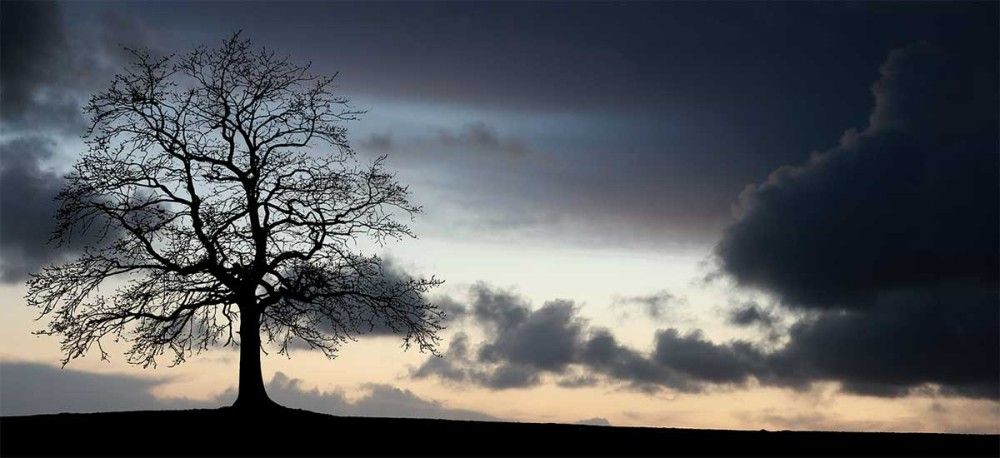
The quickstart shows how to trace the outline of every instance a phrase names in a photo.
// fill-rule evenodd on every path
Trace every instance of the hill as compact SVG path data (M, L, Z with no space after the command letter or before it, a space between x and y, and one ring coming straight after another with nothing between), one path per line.
M0 454L7 456L353 456L365 455L419 456L520 456L858 456L1000 456L1000 438L996 435L971 435L907 433L780 432L589 426L583 425L450 421L444 420L342 417L289 409L276 410L263 415L249 416L225 407L217 410L147 411L82 414L61 414L0 418Z

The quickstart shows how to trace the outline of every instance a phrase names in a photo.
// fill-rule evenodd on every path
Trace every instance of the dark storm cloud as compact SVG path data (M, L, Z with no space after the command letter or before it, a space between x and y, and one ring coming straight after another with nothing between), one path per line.
M110 82L112 76L127 56L124 46L143 47L152 41L147 30L132 20L114 12L108 12L95 19L97 23L85 25L78 21L73 28L69 27L62 6L54 2L32 2L4 1L0 18L0 52L3 64L0 68L0 78L3 82L0 92L0 120L8 133L19 130L46 131L58 135L78 136L83 133L85 122L81 108L93 90Z
M997 69L996 57L919 43L893 52L881 69L882 77L872 88L877 101L866 130L848 132L839 146L816 156L803 166L779 168L763 184L750 187L741 197L740 214L716 249L722 270L740 284L764 290L779 297L786 308L819 311L819 317L793 325L788 345L770 358L775 378L790 382L821 379L842 381L847 391L889 396L906 394L913 387L930 382L953 394L997 399L1000 395L998 268L1000 264L1000 198Z
M63 185L62 173L65 154L57 148L65 140L77 140L84 131L85 122L81 106L92 90L108 82L126 56L122 46L140 46L149 41L148 36L134 21L112 13L104 14L91 32L77 23L75 28L69 28L60 4L49 2L2 2L0 52L2 60L0 67L0 124L5 136L0 148L0 248L4 252L0 262L0 283L18 282L45 264L77 253L82 245L46 245L54 225L56 203L54 198Z
M48 138L27 137L11 140L0 144L3 154L0 158L0 250L3 254L0 264L0 282L16 282L24 280L30 272L37 271L42 265L60 258L67 251L47 244L54 227L55 215L58 205L54 198L63 185L63 177L42 168L41 162L52 157L54 145Z
M167 377L145 378L127 375L106 374L59 368L43 364L22 362L1 362L0 368L3 378L0 388L0 415L26 415L52 413L169 409L214 408L231 404L236 395L235 389L229 389L210 400L200 401L183 398L156 398L150 391L170 381ZM431 418L485 421L498 420L493 416L469 410L449 408L439 402L421 398L411 391L384 384L371 384L364 386L365 394L353 401L347 399L342 391L322 391L304 388L302 381L277 372L266 387L270 397L285 406L338 415L357 416Z
M986 290L965 284L957 284L884 292L866 310L824 314L816 320L803 321L792 326L788 345L770 357L771 368L779 383L801 384L813 380L838 380L843 382L845 390L862 394L897 396L906 394L913 388L926 383L940 384L945 394L1000 399L999 379L1000 351L998 347L997 325L1000 321L996 290Z
M910 287L962 278L995 286L998 275L1000 200L998 196L997 101L995 59L967 61L929 45L918 45L894 52L882 68L883 77L874 87L877 103L867 130L847 133L840 146L815 157L804 166L779 168L762 184L749 187L741 197L740 214L716 249L723 269L742 284L763 288L779 294L790 306L821 309L866 307L868 298L885 289Z
M0 53L4 64L0 68L0 78L3 82L0 93L0 121L9 126L27 127L38 124L55 126L60 129L82 128L83 124L76 94L67 90L63 84L75 85L73 80L79 76L74 70L74 57L71 53L68 39L57 4L48 2L3 2L0 8Z
M214 39L238 27L258 35L269 43L303 54L329 56L317 66L342 71L344 88L395 99L436 100L454 104L528 108L566 112L583 110L618 111L631 107L660 108L693 98L720 108L733 98L768 105L805 103L840 92L813 83L820 81L846 88L851 81L864 84L867 76L856 71L869 72L892 44L923 39L954 42L979 40L991 37L995 5L896 5L888 6L736 4L726 8L697 4L444 4L332 4L307 2L291 8L275 4L257 4L236 10L221 4L126 5L121 8L140 16L156 18L163 27L177 26ZM771 97L774 93L800 91L810 99L801 102ZM866 34L844 35L843 29L865 27ZM796 75L790 86L774 75ZM802 114L784 113L790 120ZM796 36L799 40L789 44L788 36ZM830 55L831 61L820 60L822 54Z

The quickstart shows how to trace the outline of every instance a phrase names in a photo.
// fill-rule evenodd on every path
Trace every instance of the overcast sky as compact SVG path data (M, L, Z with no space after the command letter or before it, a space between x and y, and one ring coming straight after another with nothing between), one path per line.
M365 338L331 362L311 353L265 358L265 379L276 400L335 413L705 427L1000 432L1000 363L998 115L997 3L368 3L3 3L0 78L0 263L2 403L4 414L225 404L236 381L235 354L217 351L178 368L141 371L116 358L106 364L87 357L58 372L58 341L29 335L38 325L22 300L27 273L75 255L74 248L45 246L63 174L80 154L85 119L79 107L123 66L126 45L168 54L215 43L234 32L325 73L339 72L339 91L368 113L348 125L352 145L364 158L384 154L426 212L413 225L420 239L391 245L380 252L406 271L436 275L447 282L431 295L453 311L441 358L400 350L392 337ZM71 398L28 395L39 385L58 391L67 385L95 387Z

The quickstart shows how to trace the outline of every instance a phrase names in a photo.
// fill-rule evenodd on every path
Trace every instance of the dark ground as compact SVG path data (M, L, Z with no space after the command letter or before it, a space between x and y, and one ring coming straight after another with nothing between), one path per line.
M46 415L0 418L0 455L119 456L356 456L360 455L425 456L457 455L528 456L562 455L575 456L721 456L1000 456L1000 436L902 433L774 432L585 426L579 425L452 421L438 420L338 417L285 408L262 416L249 416L230 409L165 411Z

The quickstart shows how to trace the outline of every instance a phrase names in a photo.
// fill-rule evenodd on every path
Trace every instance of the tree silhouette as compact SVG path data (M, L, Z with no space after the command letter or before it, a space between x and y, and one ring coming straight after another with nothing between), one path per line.
M239 395L233 406L255 408L270 406L261 375L262 335L284 355L295 344L320 350L333 359L340 345L375 329L401 335L405 346L434 352L443 313L422 295L441 281L404 276L390 269L378 256L362 254L360 246L376 246L388 240L413 236L408 226L398 220L419 213L407 192L383 166L384 156L363 165L349 146L344 122L358 117L345 98L334 94L334 76L317 76L273 52L253 46L237 33L215 48L199 47L181 56L156 57L147 51L130 50L133 60L113 81L108 89L93 96L85 109L91 118L86 150L67 177L53 239L63 243L87 233L85 254L74 261L45 268L28 281L27 303L51 319L41 334L62 336L63 365L95 347L105 359L104 340L129 340L128 362L152 367L166 353L176 365L192 354L217 346L240 345ZM103 294L99 288L113 286L113 294Z

